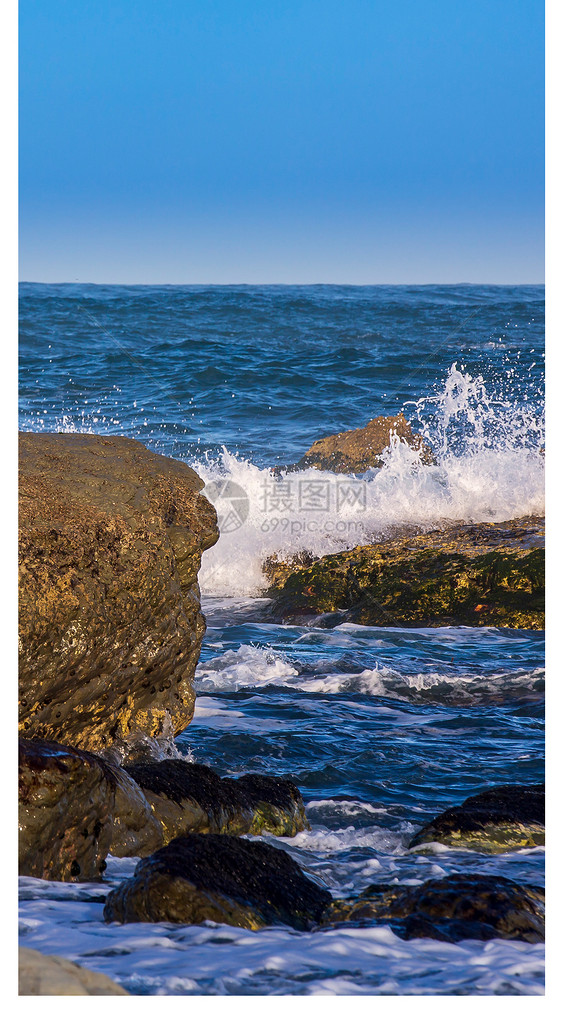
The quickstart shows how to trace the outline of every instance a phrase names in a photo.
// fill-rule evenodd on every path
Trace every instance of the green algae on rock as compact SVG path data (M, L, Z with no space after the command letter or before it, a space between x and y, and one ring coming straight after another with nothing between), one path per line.
M205 627L201 611L197 575L203 551L218 540L215 508L199 493L204 484L187 465L153 453L133 439L89 435L21 433L20 439L20 732L27 737L46 738L100 752L118 741L134 747L135 738L178 734L190 723L194 704L193 676Z
M237 779L221 778L211 768L179 759L169 759L160 762L142 763L128 766L126 770L141 788L162 828L165 844L180 835L190 832L237 835L266 833L290 837L309 827L300 792L290 780L260 775L245 775Z
M393 885L371 885L355 899L335 900L325 916L325 922L329 925L349 924L359 926L387 923L397 935L405 939L428 937L453 943L465 939L489 940L497 937L536 943L544 940L544 890L532 885L522 885L503 877L472 874L455 874L439 879L434 879L415 886L399 884Z
M109 894L104 909L105 922L172 922L198 924L208 920L256 930L275 924L285 924L299 930L308 930L318 923L331 901L331 895L305 876L298 865L285 851L265 843L213 834L190 834L178 838L137 865L133 877L125 881Z
M270 586L266 594L272 598L271 613L274 618L294 622L333 612L337 620L377 626L436 626L443 625L496 626L540 629L544 628L544 518L530 517L499 523L456 524L426 533L401 533L383 541L324 557L306 565L269 559L263 569Z
M371 420L362 428L345 431L316 440L294 468L303 469L312 467L337 473L361 473L370 468L380 468L384 464L382 454L390 445L394 434L415 450L422 450L421 459L423 463L430 463L433 459L432 452L420 435L413 433L402 412L393 417L379 416Z
M421 829L410 841L409 847L414 848L432 842L437 842L453 847L465 848L492 854L502 853L516 849L542 846L545 842L545 809L544 784L530 785L504 785L495 787L468 798L460 805L449 809L435 818Z

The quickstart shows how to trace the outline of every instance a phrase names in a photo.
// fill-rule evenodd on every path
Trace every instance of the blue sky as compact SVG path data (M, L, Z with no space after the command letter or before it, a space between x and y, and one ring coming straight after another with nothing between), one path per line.
M20 0L20 275L23 280L164 283L278 283L539 282L543 280L543 9L539 0L112 0Z

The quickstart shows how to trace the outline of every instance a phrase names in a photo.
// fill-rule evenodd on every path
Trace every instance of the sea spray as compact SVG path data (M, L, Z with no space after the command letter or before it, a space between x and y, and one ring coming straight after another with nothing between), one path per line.
M220 457L191 461L206 483L208 493L218 507L221 536L217 545L204 555L200 578L203 593L217 595L257 595L266 587L262 564L271 555L287 560L299 553L317 557L376 541L404 526L423 531L460 521L467 523L501 521L544 512L544 413L526 402L491 397L481 376L474 378L455 364L450 367L441 392L416 402L411 413L418 421L419 428L434 454L434 464L423 464L421 453L393 434L380 469L370 469L361 476L341 475L314 469L276 474L224 449ZM233 518L231 507L238 511L238 519Z

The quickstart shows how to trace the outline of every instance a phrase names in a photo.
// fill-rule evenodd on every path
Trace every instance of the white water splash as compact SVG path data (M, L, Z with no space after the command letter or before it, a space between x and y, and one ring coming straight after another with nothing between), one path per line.
M413 407L414 425L434 450L435 464L424 464L419 453L394 434L383 456L383 468L368 470L362 477L338 475L310 468L299 472L284 472L278 476L230 453L225 447L219 459L192 462L206 483L216 505L217 487L224 493L218 509L222 514L221 537L217 545L204 554L200 578L203 593L214 595L256 595L266 587L262 566L265 559L275 553L281 560L303 552L319 557L378 540L402 525L427 530L454 522L502 521L544 512L544 417L523 400L517 403L490 397L482 377L474 378L453 363L440 394L417 401Z

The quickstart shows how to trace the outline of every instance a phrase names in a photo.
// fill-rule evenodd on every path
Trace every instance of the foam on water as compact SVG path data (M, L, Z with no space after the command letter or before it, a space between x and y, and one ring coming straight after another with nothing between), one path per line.
M199 664L196 671L196 683L199 695L219 691L234 692L245 688L282 687L292 688L304 693L335 695L343 693L395 699L401 701L459 705L495 703L512 699L523 700L528 696L533 699L544 690L544 669L538 667L531 669L524 668L490 674L431 672L403 673L383 664L357 672L325 672L326 662L321 659L305 667L296 665L280 651L243 643L237 650L230 649ZM220 715L220 722L233 724L244 715L229 710L228 715L213 711L213 717ZM203 715L207 698L199 698L195 718ZM303 643L300 637L295 643Z
M469 941L454 945L428 939L401 940L388 927L342 928L305 935L276 926L256 932L228 926L166 924L103 924L101 904L93 899L89 885L74 885L74 898L62 895L66 885L50 885L50 896L43 895L43 882L27 878L26 898L21 903L20 928L22 944L49 954L61 954L92 970L105 973L137 995L249 995L253 994L340 995L467 993L540 995L543 991L544 946L497 939L487 942ZM57 888L61 891L54 906Z
M298 670L284 659L278 652L244 644L237 651L229 650L197 666L196 676L201 690L216 689L225 689L236 690L243 687L254 687L266 685L276 685L287 686L294 685L291 680L298 675Z
M425 530L456 522L502 521L544 512L544 417L528 404L491 398L481 375L475 378L452 364L440 394L416 401L410 414L418 419L417 428L434 450L435 464L423 464L420 453L393 434L382 468L368 470L362 477L337 475L313 468L276 475L224 449L219 459L192 460L205 482L210 496L218 507L222 539L204 555L200 577L202 591L208 595L257 596L265 585L262 562L273 554L284 560L299 552L322 556L378 540L403 525Z

